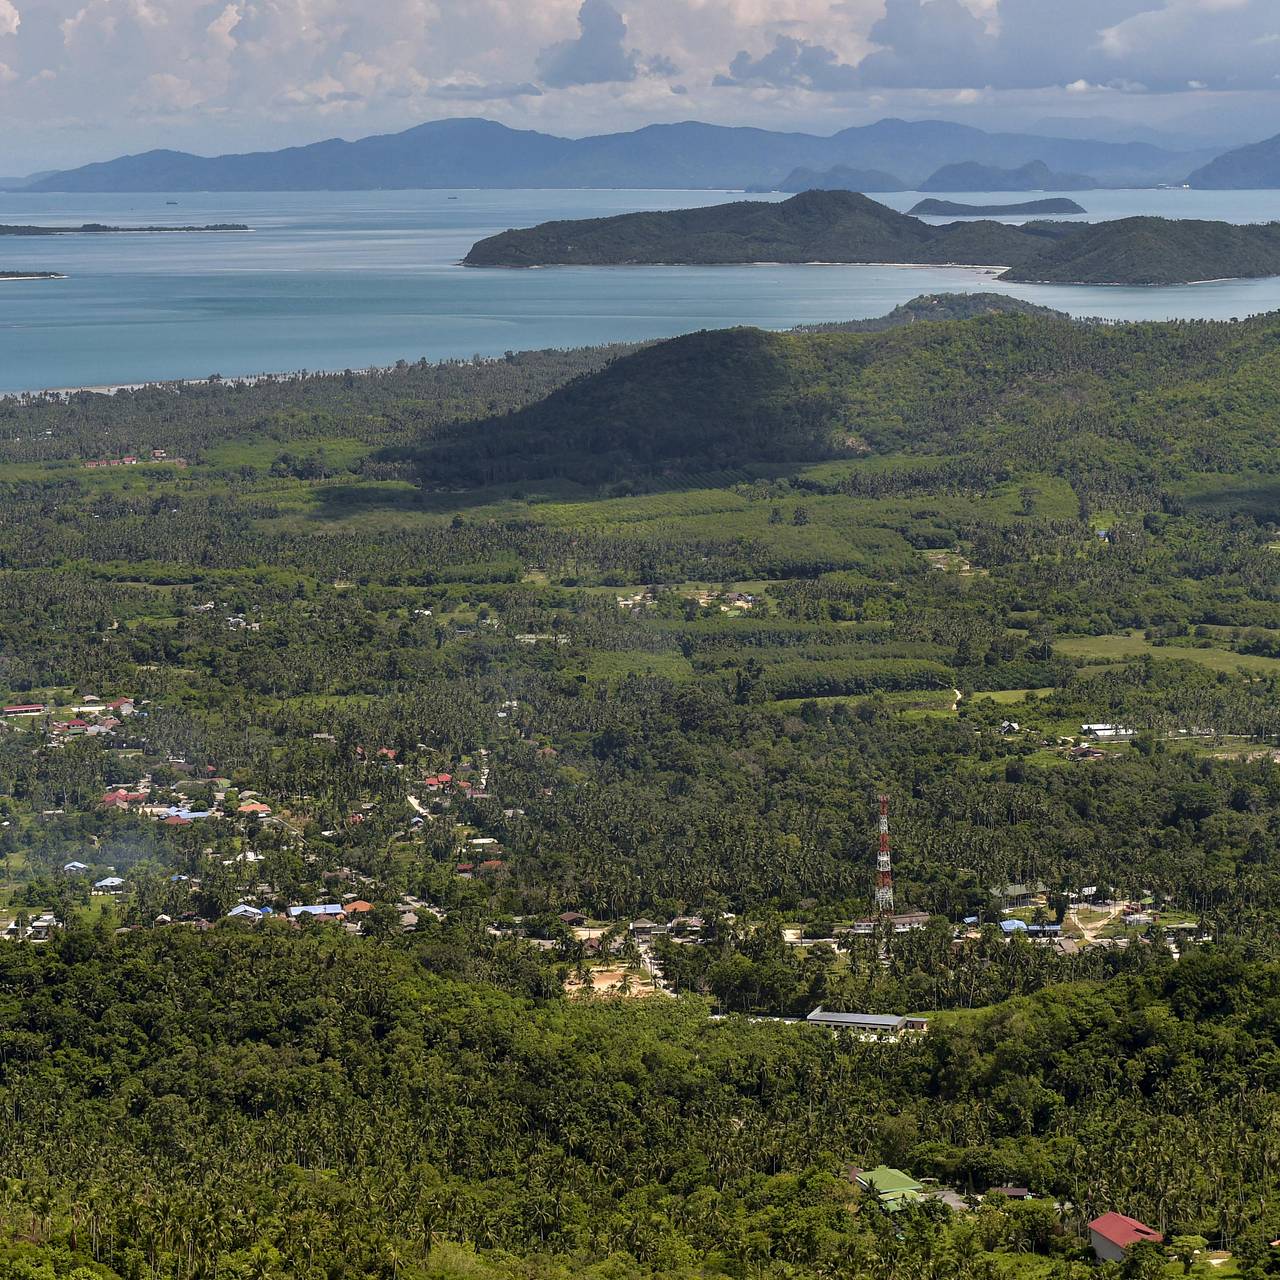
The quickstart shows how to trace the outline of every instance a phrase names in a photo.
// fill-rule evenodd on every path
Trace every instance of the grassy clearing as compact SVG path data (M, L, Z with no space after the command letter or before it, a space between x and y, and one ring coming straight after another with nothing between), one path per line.
M1026 702L1030 697L1040 698L1048 696L1054 692L1051 686L1042 688L1001 690L975 692L970 700L975 703L988 702L1004 705L1013 705Z
M1055 648L1068 657L1109 662L1121 662L1147 657L1162 661L1192 661L1208 667L1213 670L1231 673L1243 671L1271 674L1280 673L1280 659L1241 654L1215 647L1202 648L1180 645L1155 645L1145 639L1140 631L1131 631L1120 635L1065 637L1055 642Z
M645 651L598 651L591 654L583 670L590 680L612 681L635 675L652 675L678 681L693 678L693 666L683 655L676 653L653 653Z

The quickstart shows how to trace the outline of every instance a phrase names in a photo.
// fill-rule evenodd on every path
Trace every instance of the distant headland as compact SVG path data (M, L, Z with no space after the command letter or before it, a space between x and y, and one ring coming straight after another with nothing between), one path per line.
M973 205L933 198L920 201L908 212L914 216L936 216L961 218L978 217L1076 215L1083 214L1088 211L1073 200L1066 198L1051 198L1011 204Z
M252 229L245 224L215 224L200 226L113 226L95 223L87 223L79 226L48 226L0 224L0 236L23 237L90 234L185 233L233 232L246 232Z
M1280 223L1237 225L1223 222L1134 217L1089 224L1060 221L1031 221L1017 225L988 220L962 221L936 225L896 211L859 194L840 191L809 191L782 202L747 201L688 209L549 223L495 235L476 243L463 261L470 267L527 267L561 265L733 265L773 263L866 263L999 268L1002 280L1029 283L1157 286L1280 275Z

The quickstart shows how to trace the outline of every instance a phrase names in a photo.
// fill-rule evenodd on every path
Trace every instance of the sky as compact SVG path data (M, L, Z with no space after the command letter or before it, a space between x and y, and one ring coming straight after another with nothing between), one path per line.
M0 0L0 175L14 175L164 146L210 154L393 131L444 116L477 115L575 137L685 118L827 133L887 116L951 119L988 127L1135 137L1150 129L1176 132L1196 141L1246 142L1280 131L1280 0Z

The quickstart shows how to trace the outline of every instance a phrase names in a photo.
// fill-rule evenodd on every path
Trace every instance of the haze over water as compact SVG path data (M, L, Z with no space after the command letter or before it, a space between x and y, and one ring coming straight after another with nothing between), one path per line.
M253 233L0 238L0 270L50 270L67 274L65 281L0 281L0 392L307 369L357 368L425 357L436 359L669 336L702 328L747 324L771 327L878 316L921 292L995 290L1081 315L1119 319L1230 318L1280 308L1280 278L1165 288L1028 286L994 282L989 274L973 269L828 266L561 268L522 272L463 269L456 264L475 240L500 230L552 220L742 200L741 193L625 191L412 191L406 192L75 195L0 193L0 223L144 225L246 222ZM1248 222L1280 219L1280 193L1143 190L1075 193L1091 220L1142 213ZM1034 199L1039 193L968 193L945 198L976 204ZM916 192L873 197L904 211L923 198Z

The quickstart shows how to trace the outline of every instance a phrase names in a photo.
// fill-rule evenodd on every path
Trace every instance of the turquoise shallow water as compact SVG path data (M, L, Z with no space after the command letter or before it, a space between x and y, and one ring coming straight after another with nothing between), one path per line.
M466 270L455 265L476 238L540 221L742 199L739 193L624 191L409 192L39 196L0 192L0 222L151 224L243 222L255 228L249 234L198 234L0 239L0 270L54 270L69 277L58 281L0 281L0 392L276 371L362 367L425 356L432 359L653 337L739 323L773 327L879 315L922 291L992 289L990 277L979 270L866 266L562 269L523 272ZM1116 318L1231 317L1280 308L1280 278L1160 289L993 286L1077 314ZM1215 193L1174 191L1089 192L1077 197L1094 219L1140 213L1250 221L1280 218L1280 192ZM1030 198L1004 192L955 197L973 203ZM904 210L921 197L903 192L881 199Z

